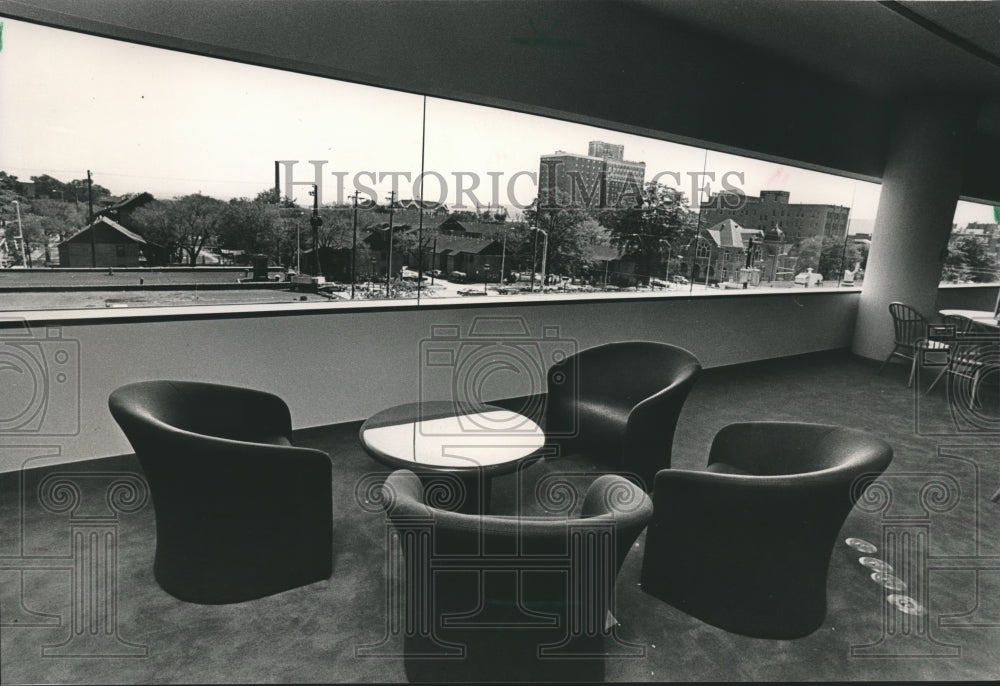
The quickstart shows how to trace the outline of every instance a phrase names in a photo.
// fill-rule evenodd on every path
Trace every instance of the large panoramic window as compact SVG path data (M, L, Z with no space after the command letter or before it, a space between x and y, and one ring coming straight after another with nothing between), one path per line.
M1000 207L974 202L958 201L941 278L941 283L995 283L1000 280L1000 247L998 243L1000 239Z
M780 288L841 288L862 282L880 186L876 184L574 123L179 53L5 20L0 58L0 285L3 310L321 303L363 300L582 296L625 292L655 297ZM88 70L67 70L60 56L68 53ZM978 267L955 269L967 279Z

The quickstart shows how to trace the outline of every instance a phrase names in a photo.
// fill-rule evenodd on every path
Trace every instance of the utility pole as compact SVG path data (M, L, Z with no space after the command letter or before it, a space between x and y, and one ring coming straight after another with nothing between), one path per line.
M386 289L386 298L390 297L391 280L392 272L393 227L393 219L395 199L395 191L391 191L387 199L389 200L389 210L388 247Z
M357 234L358 200L358 192L356 189L353 197L353 233L352 246L351 269L351 299L355 299L356 265Z
M435 229L433 241L432 253L431 258L431 285L435 284L435 280L434 272L437 268L436 265L437 261L436 254L436 247L438 234L438 230Z
M316 184L312 184L312 189L310 192L313 198L313 208L310 222L312 229L312 236L313 250L315 261L315 276L323 276L320 262L318 229L322 226L323 221L318 212L318 204L319 200L318 193L318 189Z
M418 201L419 220L418 229L418 239L417 243L418 253L417 282L417 300L419 304L424 276L424 251L425 247L423 241L423 216L424 212L423 197L423 183L425 167L426 118L426 114L427 96L423 96L422 111L421 161L420 188L420 195Z
M12 202L16 209L16 216L18 227L18 234L17 238L21 253L21 258L22 266L27 267L29 266L29 262L25 247L23 236L23 231L20 210L20 203L16 200Z
M90 237L92 260L92 268L96 268L96 228L93 224L94 220L93 207L92 180L91 171L87 169L88 197L88 223L90 226Z

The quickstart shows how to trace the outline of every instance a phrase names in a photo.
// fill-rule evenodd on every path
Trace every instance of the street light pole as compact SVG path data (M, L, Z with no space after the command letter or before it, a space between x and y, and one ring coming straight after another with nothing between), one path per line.
M506 245L507 231L505 226L503 232L502 249L502 253L500 271L500 279L501 285L504 281L505 267L505 255Z
M534 232L533 237L533 257L531 265L530 286L530 292L534 292L534 288L537 259L537 230L535 227L531 227Z
M490 266L487 262L484 266L484 295L488 295L487 287L488 283L488 278Z
M669 283L669 265L671 257L672 251L672 243L666 239L660 238L661 242L665 242L668 247L664 281Z
M539 231L544 235L543 246L543 251L541 269L542 288L544 289L546 278L547 249L548 232L540 228L536 230Z
M387 265L386 288L386 297L388 298L390 295L392 268L393 231L393 222L395 198L395 191L391 191L388 197L389 203L388 250Z
M700 247L701 235L700 237L700 231L692 242L695 243L695 250L692 254L689 285L689 293L693 293L694 277L694 268L698 251ZM690 242L688 248L690 250Z
M711 264L712 254L712 247L710 242L708 245L708 259L706 263L705 276L705 287L707 288L709 284L709 276Z

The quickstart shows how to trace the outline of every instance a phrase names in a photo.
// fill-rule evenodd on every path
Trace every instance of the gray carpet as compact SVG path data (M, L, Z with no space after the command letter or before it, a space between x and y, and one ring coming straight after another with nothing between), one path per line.
M839 352L705 371L680 416L674 451L675 468L703 468L713 434L727 423L760 419L826 422L868 430L888 440L896 456L876 497L848 517L830 566L828 619L816 633L796 641L770 641L734 635L700 622L643 593L638 586L643 537L630 554L617 582L619 638L645 648L642 657L607 660L607 681L963 680L1000 678L1000 505L989 500L1000 484L1000 454L996 432L995 397L985 397L986 409L954 412L944 388L925 398L906 388L906 366L896 363L877 376L876 365ZM386 633L384 516L363 499L366 475L385 472L360 449L356 423L297 432L296 444L327 450L334 463L335 562L331 580L236 606L202 606L181 602L164 593L153 580L154 525L151 503L130 502L126 489L107 501L110 483L141 471L131 455L0 476L0 673L3 683L161 683L396 682L405 680L401 657L358 658L356 648L381 642ZM896 527L925 533L927 557L918 595L928 608L924 616L907 615L888 604L885 593L842 540L852 535L882 545L883 532ZM105 599L79 586L91 577L80 565L90 559L74 545L75 535L97 531L109 555L117 549L117 593L102 607L74 605L72 599ZM530 508L531 489L512 476L494 481L494 510L512 510L519 498ZM521 475L531 479L574 466L570 458L536 464ZM54 488L56 471L79 490L78 506L71 487ZM117 431L109 415L106 430Z

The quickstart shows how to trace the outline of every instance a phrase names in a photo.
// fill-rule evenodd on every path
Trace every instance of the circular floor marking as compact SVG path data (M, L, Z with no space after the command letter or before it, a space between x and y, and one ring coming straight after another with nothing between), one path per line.
M892 591L905 591L907 587L906 583L892 574L880 572L873 572L871 575L871 579L885 588Z
M925 613L923 606L912 598L906 595L898 594L892 594L887 597L889 602L899 610L907 614L917 615L921 615Z
M859 538L855 538L847 538L845 542L848 546L857 551L866 554L872 554L877 552L877 548L874 544Z

